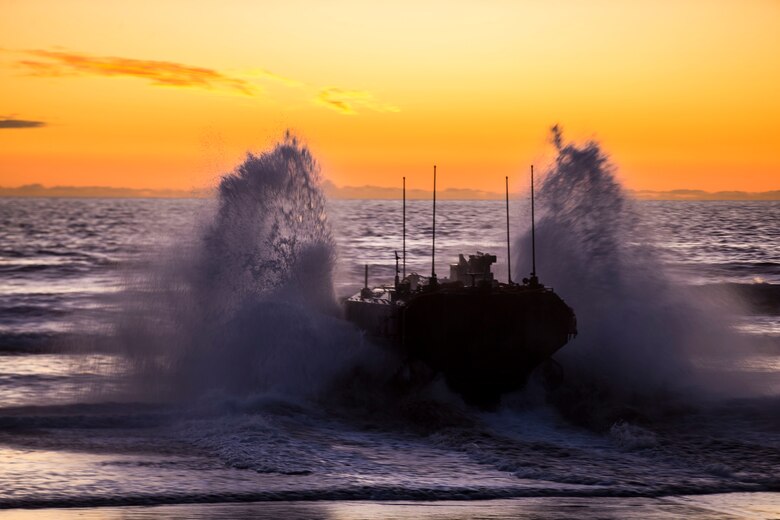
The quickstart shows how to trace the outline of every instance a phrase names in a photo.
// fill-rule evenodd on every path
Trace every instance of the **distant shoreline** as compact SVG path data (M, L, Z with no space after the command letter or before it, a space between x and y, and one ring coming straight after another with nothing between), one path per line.
M58 186L48 187L38 184L31 184L18 187L0 187L0 198L93 198L140 199L203 199L212 197L216 190L210 189L176 190L170 189L143 189L90 186L85 187L71 186ZM627 190L628 195L637 200L699 201L780 201L780 190L757 192L730 191L708 192L701 190L680 189L665 191L637 190ZM373 186L351 186L339 187L329 181L325 181L322 186L327 198L341 200L399 200L402 196L402 189ZM454 188L437 191L437 199L442 200L504 200L505 194L478 190ZM407 200L430 200L432 193L425 190L413 189L406 192ZM512 193L509 198L525 198L525 194Z

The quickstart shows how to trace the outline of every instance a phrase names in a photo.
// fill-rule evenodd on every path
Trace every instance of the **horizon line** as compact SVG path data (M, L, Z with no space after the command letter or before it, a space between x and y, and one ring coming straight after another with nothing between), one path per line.
M199 189L166 189L99 186L45 186L41 184L30 184L14 187L0 187L0 198L166 198L171 199L184 198L199 199L212 197L217 188ZM757 192L750 192L738 190L709 191L694 189L652 190L638 190L624 189L631 198L642 200L666 200L711 201L720 200L767 201L780 200L780 189ZM326 179L322 184L322 189L327 198L341 200L401 200L402 188L366 185L360 186L337 186ZM447 188L437 191L437 196L443 200L503 200L506 194L502 193L468 188ZM422 189L411 189L407 191L407 200L429 200L433 191ZM520 192L514 192L513 198L525 198Z

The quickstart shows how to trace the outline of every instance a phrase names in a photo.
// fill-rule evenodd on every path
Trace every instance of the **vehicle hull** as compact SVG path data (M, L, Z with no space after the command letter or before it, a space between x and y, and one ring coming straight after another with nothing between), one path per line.
M549 289L521 286L500 288L472 288L444 289L418 294L401 301L353 298L346 301L347 317L372 336L388 341L411 362L423 362L435 372L443 373L449 387L471 403L488 405L498 401L501 395L523 387L532 371L547 360L576 334L576 321L573 311L559 296Z

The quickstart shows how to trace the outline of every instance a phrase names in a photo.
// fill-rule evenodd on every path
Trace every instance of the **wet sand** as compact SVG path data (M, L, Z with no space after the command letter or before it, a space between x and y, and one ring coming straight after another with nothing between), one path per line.
M640 518L649 520L687 518L728 519L780 519L780 493L731 493L721 494L651 498L596 497L584 498L548 497L477 501L403 502L331 501L303 502L262 502L222 504L195 504L148 506L21 510L8 510L0 513L0 518L18 520L35 520L55 518L65 520L119 519L128 520L166 519L171 518L184 519L249 518L267 520L283 518L288 520L321 519L355 520L364 519L401 520L422 518L447 520L512 518L521 520L540 519L558 520L579 518L602 519Z

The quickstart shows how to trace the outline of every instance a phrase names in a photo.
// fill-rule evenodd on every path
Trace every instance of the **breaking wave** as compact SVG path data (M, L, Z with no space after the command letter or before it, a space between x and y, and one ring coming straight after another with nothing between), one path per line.
M326 214L318 166L308 149L289 133L273 149L258 155L249 153L243 163L220 181L216 205L212 214L190 240L178 239L174 249L152 274L145 273L131 281L120 305L124 310L114 333L129 361L130 372L139 378L138 390L185 396L221 392L247 394L262 392L303 395L317 391L358 355L361 339L356 330L339 319L333 289L334 243Z
M567 385L583 384L589 387L595 401L651 396L658 402L674 396L746 395L758 389L760 382L753 386L727 369L749 350L746 340L731 330L733 310L693 296L670 279L650 239L653 231L642 222L633 203L615 178L615 169L597 142L590 141L581 146L565 142L558 126L552 128L552 139L558 155L542 180L537 197L538 215L536 228L538 273L541 281L552 286L577 313L579 336L555 356L565 365ZM514 268L520 272L530 272L529 259L521 258ZM517 243L521 251L530 250L530 236L526 235ZM594 402L594 408L604 407Z

